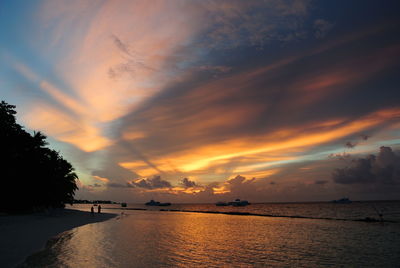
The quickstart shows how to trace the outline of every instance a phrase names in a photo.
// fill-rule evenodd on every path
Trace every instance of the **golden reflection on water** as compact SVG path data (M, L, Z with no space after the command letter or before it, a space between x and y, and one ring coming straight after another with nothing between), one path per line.
M248 216L150 211L129 211L127 216L122 216L105 222L83 226L66 233L58 241L25 267L131 267L278 267L289 267L344 266L354 265L359 267L390 266L395 262L394 254L398 252L400 237L399 227L388 226L383 233L381 226L358 223L315 220L274 218ZM377 254L376 247L383 249Z
M241 255L249 254L254 248L249 249L249 244L261 246L266 244L267 240L268 226L265 226L263 236L258 233L257 237L253 237L255 232L250 229L255 227L253 222L250 226L248 219L238 217L235 219L228 215L208 215L194 214L182 216L178 225L175 225L176 229L171 232L179 234L179 242L173 248L172 256L176 256L178 263L190 263L197 265L204 263L215 263L221 261L228 256L233 261ZM270 240L275 238L268 235ZM238 234L242 238L238 240Z
M109 233L107 231L107 225L97 224L90 224L81 228L75 229L74 239L72 239L65 245L65 249L68 250L67 255L71 256L75 256L75 258L80 258L79 262L88 264L92 267L114 267L115 264L109 256L110 251L113 247L113 243Z

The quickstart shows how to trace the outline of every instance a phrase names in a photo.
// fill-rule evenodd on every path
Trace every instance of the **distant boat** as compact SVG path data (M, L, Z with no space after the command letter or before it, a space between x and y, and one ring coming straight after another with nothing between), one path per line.
M220 202L222 201L218 202L217 201L216 206L229 206L229 204L225 202Z
M353 202L348 198L342 198L338 200L334 200L331 202L338 204L349 204Z
M243 200L238 199L234 200L236 201L230 202L228 204L236 207L241 206L246 206L250 204L247 200Z
M121 203L121 207L127 207L127 203Z
M166 203L161 203L157 201L151 200L148 202L144 204L147 206L169 206L172 204L168 202Z

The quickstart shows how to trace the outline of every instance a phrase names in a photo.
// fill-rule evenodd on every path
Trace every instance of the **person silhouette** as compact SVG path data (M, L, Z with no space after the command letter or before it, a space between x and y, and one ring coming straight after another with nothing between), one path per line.
M93 216L94 212L94 207L92 205L91 209L91 213Z
M98 213L101 213L101 205L98 205Z

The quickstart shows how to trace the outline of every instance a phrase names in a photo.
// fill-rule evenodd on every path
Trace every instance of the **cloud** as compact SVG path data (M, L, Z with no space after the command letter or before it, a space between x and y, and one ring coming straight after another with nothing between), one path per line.
M326 180L316 180L314 183L318 185L323 185L329 182Z
M309 0L225 1L135 1L122 4L118 1L83 2L73 1L67 3L44 0L33 24L22 15L23 23L31 26L33 39L21 36L28 54L20 55L19 60L36 59L13 67L24 78L10 83L12 96L18 95L15 89L27 85L25 91L40 98L26 100L21 118L29 128L42 130L65 147L83 151L84 165L73 155L74 161L85 167L79 172L109 179L101 181L113 191L129 192L135 197L156 189L166 194L185 196L211 196L256 196L261 200L267 196L278 196L269 188L272 178L277 184L273 186L276 192L284 189L298 193L293 187L305 190L323 188L313 182L326 180L323 173L329 177L332 169L314 164L312 169L292 169L298 163L317 160L321 163L334 163L332 159L326 159L327 153L337 158L350 159L346 154L337 154L348 139L353 152L368 151L372 143L385 138L400 118L396 74L400 52L397 22L370 20L373 27L360 23L330 32L336 15L344 17L334 10L329 10L329 20L310 13L326 14L325 6ZM195 178L197 187L191 179L179 184L177 178ZM362 135L367 132L375 136L373 141ZM322 42L314 38L324 38L328 33L330 37ZM154 179L153 175L160 175L164 178ZM18 50L6 47L17 54ZM292 171L289 177L284 170ZM289 180L293 185L284 185Z
M329 21L322 19L318 19L314 21L314 31L315 29L314 35L316 38L321 39L325 37L329 31L333 28L334 24L329 22Z
M191 180L187 178L183 178L181 182L182 185L186 188L195 187L197 186L196 182Z
M347 148L351 148L350 149L355 147L357 144L358 143L354 142L349 141L345 143L345 147Z
M352 149L359 145L360 142L364 142L368 140L371 137L368 135L362 134L358 136L358 138L359 142L348 141L345 143L345 147L351 149Z
M207 11L209 19L209 26L205 31L206 38L205 45L212 48L222 49L227 48L232 48L245 45L249 46L264 47L267 42L274 41L290 41L304 37L305 28L302 20L306 17L311 6L311 1L305 0L287 1L231 1L203 2L202 6Z
M209 37L203 44L225 44L234 43L237 35L243 33L243 44L250 42L259 43L266 38L271 39L273 35L281 35L291 25L296 25L289 22L307 15L308 1L299 0L295 1L275 1L262 3L257 1L228 1L189 3L156 1L150 4L146 1L137 1L125 4L109 1L93 4L76 2L65 4L44 1L38 10L37 19L37 45L45 52L43 61L48 60L56 67L54 81L41 80L40 76L25 68L19 68L21 73L40 84L43 91L53 98L57 105L43 103L47 106L64 106L68 111L51 111L51 121L58 122L71 118L78 123L67 136L59 134L58 126L53 128L48 124L42 124L50 115L28 116L27 121L30 127L43 129L47 133L57 139L74 145L85 151L98 151L108 146L113 142L102 134L112 132L111 121L119 119L133 110L146 99L161 91L175 79L180 78L189 65L198 65L203 59L203 53L207 53L207 48L197 46L205 35ZM231 67L219 64L213 65L205 64L205 69L222 73L230 72ZM285 21L269 18L273 15L280 18L284 15ZM48 55L58 55L48 59ZM266 11L271 16L264 16ZM36 102L33 107L40 106Z
M391 147L382 146L377 156L373 155L370 155L364 158L353 159L350 166L336 169L333 173L332 176L333 181L338 184L400 184L400 155L394 152Z
M103 136L100 130L95 126L83 120L80 120L61 110L56 105L50 105L40 101L30 109L30 113L22 115L23 120L29 128L43 130L48 135L58 140L74 145L83 151L87 152L91 152L99 150L111 145L114 142L108 138Z
M366 140L365 141L369 139L371 136L363 134L360 135L360 136L362 140Z
M345 152L341 153L332 153L328 155L328 158L342 160L347 160L351 158L351 155Z
M131 187L130 184L125 184L110 182L112 183L108 183L107 186L113 188L127 188Z
M76 146L80 149L86 152L90 152L102 149L112 144L111 140L103 135L101 132L90 119L80 117L87 114L87 109L80 100L75 99L67 92L57 87L52 83L42 78L37 74L26 66L20 63L15 63L15 69L37 86L45 93L49 96L52 102L48 101L44 98L31 103L27 104L30 112L22 116L22 118L27 126L32 129L41 129L47 134L58 140L72 144Z
M238 196L241 198L248 198L251 194L251 193L255 194L257 192L257 188L256 179L254 178L250 179L246 179L244 176L238 175L237 176L231 179L227 180L226 185L227 185L227 189L231 196Z
M151 178L146 178L134 180L128 183L131 185L131 186L140 188L149 189L169 188L173 187L172 186L171 183L165 180L162 180L160 176L155 176Z
M143 62L143 60L137 52L132 51L131 47L123 42L116 36L112 34L111 38L113 39L114 43L119 50L122 54L124 61L109 68L108 73L110 77L114 79L119 78L124 75L127 75L132 78L135 78L136 70L141 69L147 69L150 71L155 71L155 70Z
M385 70L390 70L396 63L395 59L400 51L397 45L387 45L382 49L376 47L354 51L354 55L350 55L345 45L349 41L351 46L358 44L364 40L353 39L323 48L314 49L261 66L244 68L219 79L204 79L191 69L179 82L175 82L146 102L137 110L123 118L121 133L132 133L145 132L147 136L131 143L140 144L141 149L158 169L167 173L181 172L185 176L193 176L195 172L206 173L212 168L232 172L234 163L238 165L239 171L242 166L251 166L247 159L254 159L254 165L262 159L283 154L288 158L289 152L305 152L319 146L336 143L366 132L373 132L386 127L399 119L398 106L393 102L395 98L371 103L359 97L368 86L364 82L376 78ZM148 176L162 173L143 164L137 169L131 169L143 176ZM379 97L383 96L370 87L369 94ZM221 180L223 175L246 174L239 172L217 175ZM126 158L121 163L132 163L136 160ZM352 99L356 104L343 100ZM373 38L364 34L363 38ZM319 66L317 73L314 66ZM332 49L335 56L338 60L333 58ZM371 65L370 61L378 63ZM140 173L141 168L145 175ZM390 117L387 113L393 113Z
M199 69L203 71L210 71L216 73L227 73L231 71L232 69L232 67L220 65L214 65L216 66L210 65L203 65L205 66L200 66Z
M92 177L97 180L102 181L100 182L107 183L111 181L107 178L94 175Z

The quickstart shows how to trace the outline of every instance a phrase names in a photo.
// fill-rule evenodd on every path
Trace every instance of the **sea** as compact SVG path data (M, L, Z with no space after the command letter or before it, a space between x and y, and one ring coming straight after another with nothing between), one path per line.
M124 268L139 267L400 267L400 201L370 201L347 204L335 204L330 202L310 203L283 203L253 204L243 207L220 207L213 204L176 204L166 207L150 207L140 204L128 204L127 209L118 204L102 204L102 211L119 215L114 218L104 222L85 225L65 232L50 240L45 249L27 258L21 267L120 267ZM81 204L70 207L79 210L90 211L91 205Z

